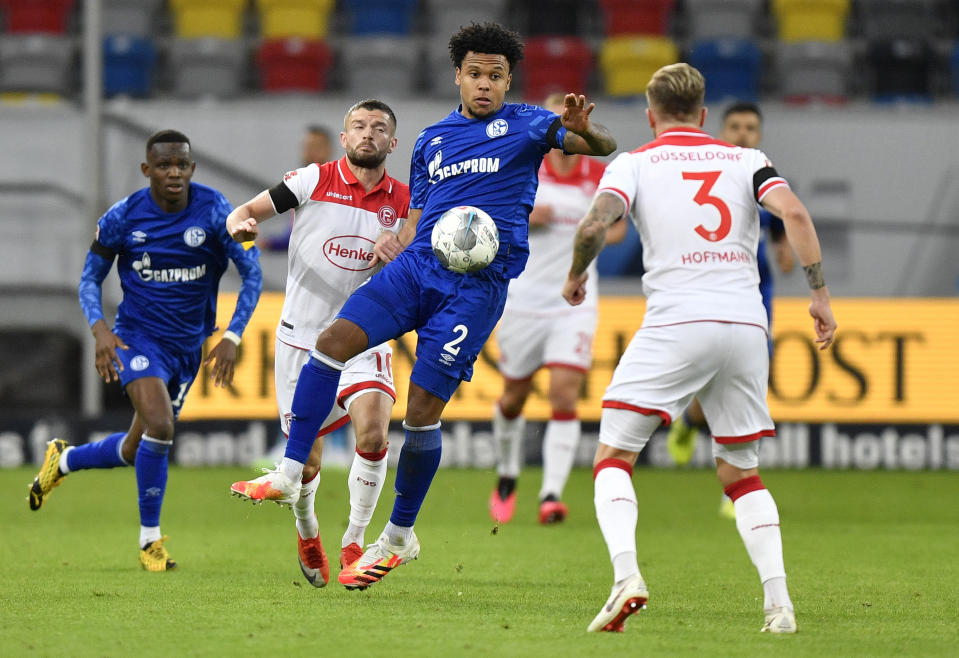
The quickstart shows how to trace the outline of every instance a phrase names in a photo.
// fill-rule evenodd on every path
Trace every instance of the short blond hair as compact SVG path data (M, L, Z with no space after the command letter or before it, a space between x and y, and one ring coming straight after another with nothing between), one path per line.
M676 119L688 120L697 118L700 111L704 104L705 82L703 75L695 68L685 63L677 63L662 67L653 74L646 90L646 97L650 108L657 112Z

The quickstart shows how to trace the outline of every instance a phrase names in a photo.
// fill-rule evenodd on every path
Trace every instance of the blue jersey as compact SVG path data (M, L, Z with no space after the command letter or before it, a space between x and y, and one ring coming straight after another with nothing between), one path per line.
M410 173L411 209L422 209L413 241L407 248L416 251L431 251L431 234L433 226L442 213L455 206L470 205L483 209L495 220L499 231L500 247L496 258L487 269L513 279L523 271L528 255L528 217L532 208L538 183L538 169L546 152L551 148L561 148L566 131L555 113L533 105L505 103L497 113L482 119L469 119L456 111L421 132L414 147Z
M96 240L88 253L79 288L81 305L90 325L103 318L100 289L115 256L123 295L117 314L114 330L119 335L144 335L164 347L179 351L197 350L214 329L219 281L232 259L241 275L242 284L236 308L228 329L241 336L259 298L263 284L256 246L246 250L229 236L224 222L232 207L222 194L207 186L190 183L188 207L177 213L163 212L152 199L149 188L141 189L115 204L99 220Z

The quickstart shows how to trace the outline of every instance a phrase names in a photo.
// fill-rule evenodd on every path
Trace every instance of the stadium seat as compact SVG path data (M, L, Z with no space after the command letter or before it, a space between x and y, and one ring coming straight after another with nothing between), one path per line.
M345 85L352 93L365 97L381 94L397 96L409 96L416 92L419 81L417 76L421 72L417 64L420 59L418 42L410 37L355 37L343 43L341 52L342 68L346 73Z
M432 33L437 36L442 35L446 39L462 26L467 26L472 22L501 21L505 18L506 6L506 0L471 0L468 4L458 0L429 0L428 8L432 26Z
M583 31L585 14L584 3L580 0L515 0L511 3L510 14L510 25L525 36L535 36L546 35L550 36L579 35Z
M949 59L950 73L950 77L952 85L952 90L955 95L959 95L959 42L953 48Z
M307 40L296 38L263 41L255 56L260 77L260 87L265 91L273 93L302 92L319 92L326 89L329 75L333 62L333 54L329 46L323 41Z
M801 41L826 41L833 42L841 40L845 33L846 19L850 9L851 0L772 0L771 8L778 25L778 35L781 40L790 42Z
M754 41L738 39L721 39L695 42L691 48L688 59L689 63L701 71L706 79L706 102L713 102L729 99L749 100L754 101L758 100L760 78L762 66L762 56L758 46Z
M607 39L601 46L600 55L600 67L604 76L606 93L612 96L630 96L644 93L647 83L654 72L663 66L677 62L679 58L679 52L675 42L665 37L634 37L620 36Z
M75 44L73 38L57 35L35 34L0 35L0 90L7 92L12 91L68 95L73 89L73 74Z
M153 85L153 76L157 55L156 49L150 40L140 37L124 34L114 34L104 38L103 71L104 94L109 97L120 95L143 97L150 95Z
M157 32L156 23L163 0L102 0L101 30L104 35L121 34L146 38L151 37Z
M3 8L5 32L14 34L26 33L67 34L69 19L76 0L0 0L0 8Z
M413 20L416 14L418 0L346 0L344 6L349 18L350 32L355 35L381 34L408 35L412 32Z
M675 0L598 0L605 19L605 36L646 34L647 35L667 35Z
M852 62L850 47L844 42L822 42L808 41L795 43L779 42L777 49L777 69L781 95L785 101L795 103L818 101L829 103L844 103L848 97L848 85Z
M927 102L932 100L931 77L935 61L935 56L929 44L925 40L891 39L869 43L867 56L872 76L872 98L878 102L894 102L898 101Z
M243 74L248 65L244 44L240 40L211 38L192 39L175 38L172 42L169 53L171 70L173 74L173 93L178 96L191 98L206 97L235 97L243 88Z
M174 33L176 37L189 39L209 37L221 39L235 39L241 36L243 29L243 18L248 0L168 0L174 21Z
M765 0L685 0L688 33L688 37L694 41L709 39L730 38L752 39L756 37L757 23L763 11Z
M586 41L577 37L560 37L531 37L526 42L523 69L523 98L538 103L551 92L563 92L586 93L593 64L593 53Z
M882 39L909 38L923 39L941 33L944 22L938 11L939 5L938 0L860 0L858 22L862 29L863 35L870 41Z
M322 40L326 38L329 30L329 24L335 0L256 0L260 21L260 36L266 39L297 37L308 39Z

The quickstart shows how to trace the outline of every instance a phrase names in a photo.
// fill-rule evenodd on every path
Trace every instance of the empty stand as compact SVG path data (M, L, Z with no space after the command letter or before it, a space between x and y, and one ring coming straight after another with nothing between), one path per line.
M67 95L73 90L73 78L75 46L72 38L58 35L36 34L9 34L0 36L0 91L48 93Z
M859 24L865 37L871 40L903 38L924 39L942 32L943 22L938 10L939 6L938 0L859 0Z
M291 39L268 40L262 43L256 55L256 60L260 78L260 87L266 92L318 92L327 88L329 75L333 62L333 53L328 45L321 41L290 38Z
M510 4L510 26L526 36L553 35L579 35L584 27L586 8L582 0L513 0Z
M654 72L663 66L677 62L679 58L679 52L675 43L666 37L621 37L608 38L602 45L599 58L607 93L613 96L630 96L644 93L647 83Z
M155 26L163 0L102 0L101 28L104 35L121 34L142 37L152 37L157 31Z
M222 39L236 39L242 35L244 14L248 0L168 0L173 15L175 36L182 38L197 38L210 37Z
M243 73L248 65L245 49L241 41L232 39L210 38L174 39L169 52L171 70L173 74L173 93L178 96L194 98L207 96L218 97L228 97L237 95L243 88Z
M255 0L260 20L260 36L266 39L294 37L322 40L327 37L331 15L334 5L334 0Z
M872 74L872 91L873 99L879 102L903 101L926 102L932 100L931 78L936 56L927 41L916 39L890 39L870 43L867 56Z
M67 34L69 18L76 0L0 0L0 7L3 11L5 31L9 33L32 33Z
M751 40L739 39L703 40L694 44L690 51L688 61L704 74L706 81L706 102L713 102L727 99L758 100L762 61L762 54L757 44Z
M548 93L561 92L586 93L593 64L593 53L586 41L578 37L532 37L527 40L523 64L521 71L524 79L523 92L524 98L539 103Z
M801 42L791 43L781 42L777 48L777 69L781 95L788 102L806 102L811 101L834 102L845 102L848 97L848 87L853 55L848 45L844 42Z
M764 8L764 0L685 0L688 35L691 40L726 38L754 39L757 33L758 23Z
M380 34L407 35L411 33L414 19L417 10L418 0L346 0L343 4L347 14L351 33L358 35Z
M371 97L382 95L408 96L418 91L420 69L417 65L420 58L419 47L415 39L407 37L384 37L356 37L344 42L340 55L342 62L342 69L346 75L345 86L355 95L362 97Z
M429 11L432 33L438 37L442 36L447 39L462 26L467 26L473 22L479 23L489 21L501 22L506 16L506 0L475 0L465 3L460 0L429 0Z
M667 35L675 0L598 0L605 19L605 32L607 36L644 34L649 35Z
M850 8L850 0L771 0L771 9L777 22L779 38L785 41L839 41L844 37L846 21Z
M157 57L156 48L150 40L144 38L126 34L116 34L104 37L103 60L103 78L104 92L106 96L125 95L140 97L148 96L152 92L154 71Z

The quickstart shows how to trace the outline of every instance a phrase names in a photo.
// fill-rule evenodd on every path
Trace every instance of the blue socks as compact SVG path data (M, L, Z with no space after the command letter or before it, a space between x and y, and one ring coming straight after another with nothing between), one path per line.
M344 365L314 350L309 361L303 366L298 379L291 407L292 417L289 436L285 453L285 457L305 465L317 435L334 404L340 377Z
M122 442L127 433L124 432L116 432L99 441L71 447L65 457L67 472L86 469L107 469L130 465L125 462L120 454Z
M162 441L143 434L136 454L135 467L137 481L141 526L154 527L159 526L159 518L167 481L168 463L168 454L173 441Z
M425 427L410 427L404 422L406 433L406 439L400 454L394 487L396 495L390 521L395 526L409 528L413 526L440 462L442 442L440 423Z

